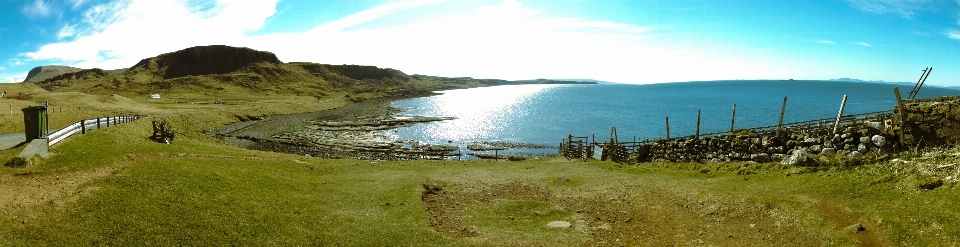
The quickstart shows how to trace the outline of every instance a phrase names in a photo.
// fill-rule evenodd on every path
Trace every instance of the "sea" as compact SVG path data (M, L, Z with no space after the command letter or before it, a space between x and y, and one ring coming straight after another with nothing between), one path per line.
M902 98L906 100L915 84L834 81L776 80L737 80L730 81L686 82L636 85L632 84L556 85L513 85L439 91L440 95L395 101L392 106L406 110L401 115L452 117L456 119L421 124L382 132L388 139L400 141L413 140L434 144L459 145L464 153L470 152L465 145L474 142L504 142L541 145L546 147L538 149L525 148L501 151L523 155L556 155L559 144L569 136L587 136L600 142L609 141L615 127L618 141L627 141L666 138L668 120L671 137L692 135L697 131L698 111L700 120L700 134L729 131L732 119L735 129L777 125L783 109L783 123L836 118L845 95L847 96L844 115L859 114L892 110L897 103L893 87L898 87ZM923 86L915 98L923 98L960 95L960 90L940 87Z

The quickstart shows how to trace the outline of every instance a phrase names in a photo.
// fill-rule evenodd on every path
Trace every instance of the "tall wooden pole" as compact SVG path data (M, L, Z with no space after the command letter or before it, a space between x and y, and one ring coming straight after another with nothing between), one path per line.
M733 111L732 115L731 120L730 132L733 133L734 129L735 118L736 112L736 104L733 104Z
M697 120L696 133L696 138L699 138L700 132L701 114L701 110L698 110Z
M839 129L840 123L847 99L847 95L844 95L842 102L837 119L835 123L833 133L836 134L837 134Z
M785 96L783 102L779 120L778 123L778 132L781 128L782 130L782 124L785 112L786 105L787 103L787 96Z
M898 89L898 87L894 87L894 90L897 100L900 111L899 112L899 119L900 119L899 123L897 123L899 126L899 138L898 138L901 145L904 143L904 135L903 124L905 121L906 113L905 115L905 110L900 93Z
M669 121L669 117L665 117L666 127L666 138L669 139L670 139L670 134Z

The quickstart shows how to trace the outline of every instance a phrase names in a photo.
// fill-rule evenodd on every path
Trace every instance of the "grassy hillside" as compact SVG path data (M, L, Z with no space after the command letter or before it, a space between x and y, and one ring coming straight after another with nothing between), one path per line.
M932 177L913 163L948 164L960 161L956 150L946 150L938 156L906 153L894 160L860 166L834 166L818 168L785 167L778 164L689 164L655 163L628 165L603 162L582 162L556 158L517 162L445 161L376 162L352 160L331 160L237 149L197 132L232 121L239 111L252 114L279 114L307 107L322 109L343 104L330 102L206 112L167 117L178 133L177 141L169 145L148 141L151 130L148 119L71 138L53 148L54 156L25 168L0 167L0 245L224 245L312 245L517 246L622 245L877 246L954 246L960 243L960 228L957 224L960 196L952 182L930 191L919 187ZM571 228L546 228L550 221L571 221ZM0 152L9 158L16 150Z
M436 90L512 84L547 83L580 83L548 80L513 81L465 78L448 78L428 76L409 76L399 70L355 65L332 65L298 62L282 63L272 53L228 46L203 46L189 48L144 59L124 72L111 73L98 69L91 69L62 75L36 83L47 90L56 92L65 91L93 94L116 94L131 98L140 98L152 94L160 94L164 97L184 101L191 101L209 99L229 101L254 101L289 96L307 96L319 100L345 96L355 101L392 95L426 95L429 91Z
M166 79L163 66L95 76L66 76L61 80L0 85L11 97L0 99L0 133L22 132L21 107L49 102L51 127L60 127L83 118L121 114L152 115L142 120L71 137L52 147L49 159L33 159L27 167L0 167L0 246L156 245L471 246L960 246L960 195L955 184L960 176L960 150L948 149L906 153L875 160L824 157L824 167L793 167L772 163L652 163L634 164L570 161L560 157L519 161L419 161L387 162L327 159L240 149L207 136L202 132L252 117L327 110L369 98L427 94L430 90L521 83L548 83L552 81L513 81L431 77L366 66L280 63L257 60L228 73L184 75ZM177 137L171 145L149 141L153 120L168 121ZM0 151L0 163L12 159L23 147ZM553 221L570 222L569 228L546 227ZM162 99L147 99L147 93L161 93ZM164 64L147 58L149 64Z

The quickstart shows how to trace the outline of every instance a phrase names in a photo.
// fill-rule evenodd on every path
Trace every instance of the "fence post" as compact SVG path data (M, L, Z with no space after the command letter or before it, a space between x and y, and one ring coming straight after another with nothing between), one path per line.
M99 130L101 127L101 122L100 117L97 117L97 129Z
M778 130L779 132L782 128L782 124L785 111L785 109L787 102L787 96L784 97L784 98L782 107L779 120L778 123Z
M834 126L833 134L837 134L841 120L844 109L845 108L845 104L847 100L847 95L844 95L840 109L838 115L837 119Z
M730 130L731 134L733 133L734 129L735 118L736 112L736 104L733 104L733 111L731 119L731 123Z
M106 127L110 128L108 127L110 127L110 122L112 117L107 117L106 120Z
M699 138L700 132L701 114L701 110L698 110L697 120L696 133L695 138Z
M898 87L894 87L894 91L898 102L900 119L899 123L894 123L899 125L899 138L898 138L901 145L903 145L904 141L904 132L903 127L905 120L906 115L905 113L905 109Z
M82 134L86 134L86 130L85 123L86 120L85 119L80 121L81 128L81 132Z
M666 138L669 139L670 139L670 134L669 121L669 117L665 117L666 127Z

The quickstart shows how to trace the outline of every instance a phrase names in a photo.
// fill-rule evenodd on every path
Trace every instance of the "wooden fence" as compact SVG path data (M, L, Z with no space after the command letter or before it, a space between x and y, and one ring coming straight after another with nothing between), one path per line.
M79 133L84 134L88 131L108 127L137 120L139 116L113 116L109 117L92 119L85 119L67 126L53 133L46 135L49 141L47 145L51 146L74 134Z

